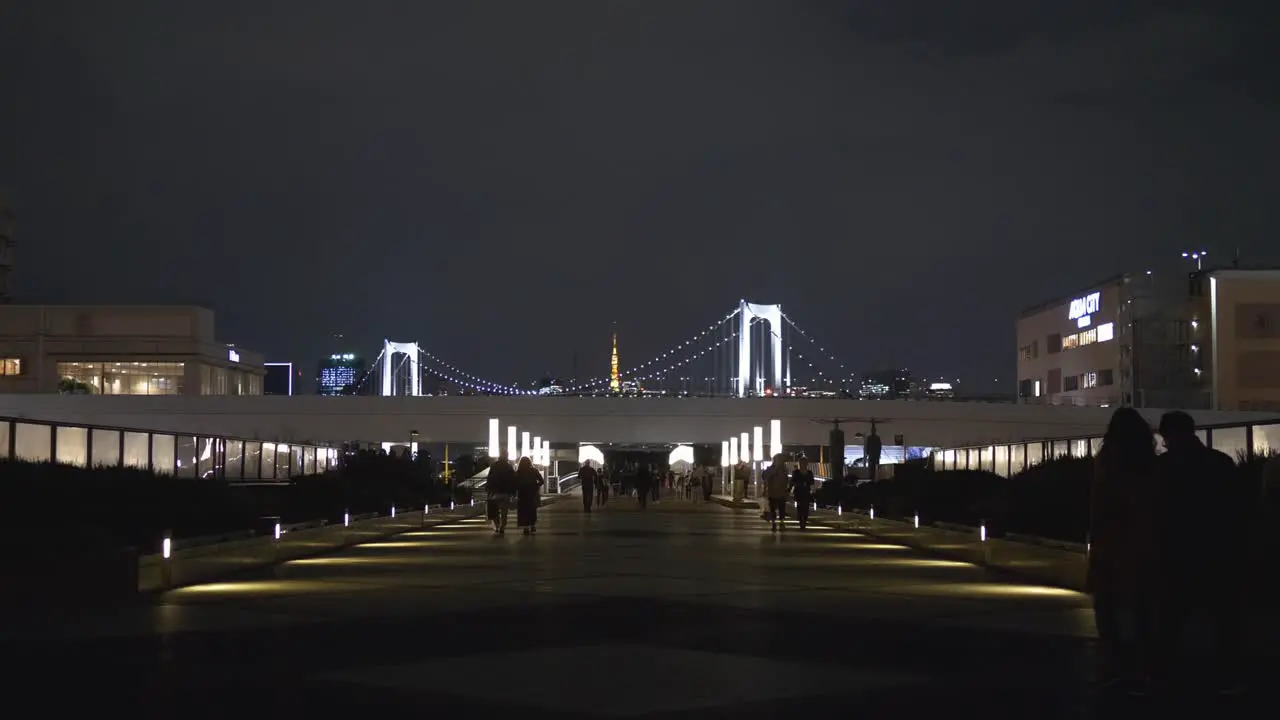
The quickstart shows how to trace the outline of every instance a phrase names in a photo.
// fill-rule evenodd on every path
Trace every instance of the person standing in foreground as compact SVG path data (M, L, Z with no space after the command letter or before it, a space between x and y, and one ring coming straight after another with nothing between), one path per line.
M533 465L530 458L522 457L516 470L517 502L517 520L518 526L522 527L525 535L536 533L539 506L541 502L541 489L545 483L543 476Z
M814 474L809 468L807 458L801 457L798 462L798 466L793 472L790 479L790 485L795 502L799 526L802 530L806 528L813 500L813 489L815 482Z
M1143 692L1152 672L1155 650L1156 584L1160 560L1157 528L1159 490L1156 480L1155 437L1147 421L1135 409L1126 407L1114 411L1096 458L1090 495L1090 543L1086 587L1092 597L1100 644L1098 678L1100 687L1120 686L1132 693Z
M1216 677L1190 678L1215 683L1218 693L1234 694L1240 690L1238 673L1242 672L1247 608L1247 582L1252 572L1248 566L1250 539L1249 508L1257 497L1247 490L1233 459L1221 452L1206 447L1197 435L1193 418L1183 411L1172 411L1162 416L1159 431L1168 450L1156 459L1156 468L1166 502L1160 517L1160 539L1164 556L1159 658L1166 663L1160 680L1169 681L1180 670L1185 634L1189 621L1197 612L1206 615L1213 629Z
M785 512L790 485L784 455L780 453L773 456L772 461L769 468L764 471L763 478L767 497L772 531L777 531L785 528Z
M597 473L588 460L584 462L578 474L580 482L580 487L582 494L583 505L585 513L591 513L593 504L595 500L599 478Z
M516 492L516 475L515 470L507 458L500 456L490 466L486 480L487 502L488 515L496 535L504 535L507 522L511 497Z

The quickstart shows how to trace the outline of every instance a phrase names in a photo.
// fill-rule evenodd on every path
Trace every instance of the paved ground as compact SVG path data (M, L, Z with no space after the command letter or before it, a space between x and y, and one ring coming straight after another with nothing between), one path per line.
M819 527L773 535L751 513L668 501L641 512L625 499L588 516L575 498L545 511L538 535L494 537L480 521L468 521L356 547L342 554L290 562L258 577L191 587L167 593L158 602L100 617L29 623L3 638L22 670L10 670L9 705L170 717L303 716L417 712L456 717L511 711L527 718L652 717L751 718L803 712L808 717L916 717L943 711L948 718L1090 718L1100 711L1089 692L1093 630L1085 598L1073 592L995 579L970 564L922 557L901 546Z

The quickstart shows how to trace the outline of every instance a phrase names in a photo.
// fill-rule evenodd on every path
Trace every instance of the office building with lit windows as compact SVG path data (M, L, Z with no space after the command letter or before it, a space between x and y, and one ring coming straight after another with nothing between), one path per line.
M366 373L367 366L364 359L351 353L337 353L320 361L316 378L317 394L331 396L358 395L361 389L360 384Z
M265 370L261 355L214 339L214 313L208 309L188 306L60 306L0 305L0 393L62 393L124 395L261 395Z
M1230 410L1280 410L1280 271L1233 268L1161 275L1150 272L1119 275L1026 311L1016 321L1019 402L1095 406L1128 405L1140 407Z

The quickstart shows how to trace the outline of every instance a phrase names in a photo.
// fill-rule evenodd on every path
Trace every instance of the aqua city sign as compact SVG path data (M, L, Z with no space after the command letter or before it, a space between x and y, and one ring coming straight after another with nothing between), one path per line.
M1100 311L1100 292L1094 292L1087 295L1071 300L1069 307L1068 320L1075 320L1079 328L1088 327L1091 323L1091 315Z

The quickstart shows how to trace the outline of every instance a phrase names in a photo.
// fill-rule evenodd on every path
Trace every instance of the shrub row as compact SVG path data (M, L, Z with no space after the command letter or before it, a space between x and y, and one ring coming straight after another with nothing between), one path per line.
M909 518L918 513L924 523L944 522L975 526L985 521L990 534L1018 533L1072 542L1085 542L1088 536L1092 459L1062 457L1044 462L1007 478L991 472L970 470L936 471L923 462L899 466L894 478L856 485L850 482L828 485L820 490L815 499L824 505L864 511L874 506L878 517ZM1239 481L1258 487L1261 498L1261 470L1266 458L1255 458L1238 463Z
M287 485L232 486L220 481L176 478L130 468L82 468L51 463L0 461L0 489L8 516L4 522L16 531L92 537L138 548L140 552L153 552L167 533L177 538L224 534L248 530L264 531L276 516L285 524L315 520L338 521L344 513L387 512L393 504L406 509L470 499L464 490L455 494L435 481L425 465L394 457L370 454L353 457L342 469L292 479Z

